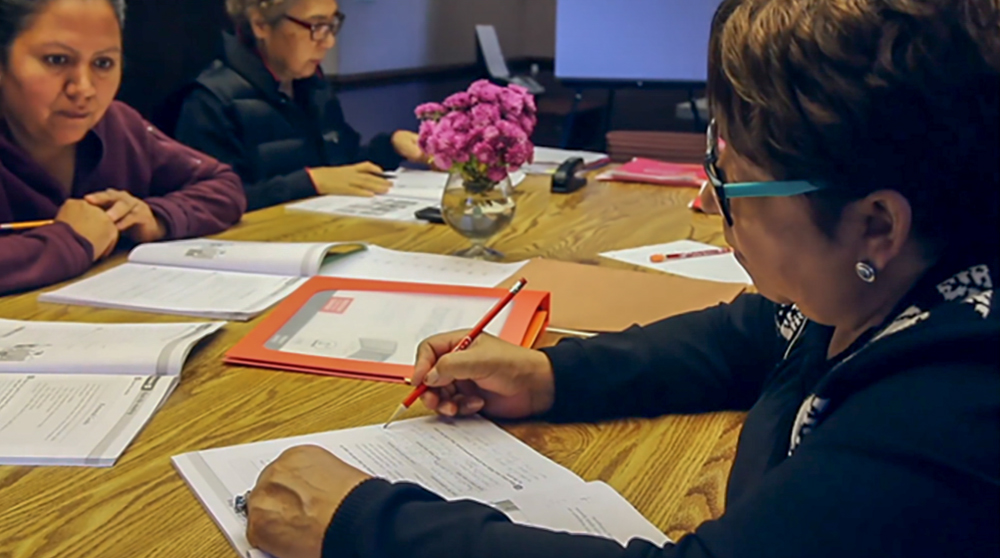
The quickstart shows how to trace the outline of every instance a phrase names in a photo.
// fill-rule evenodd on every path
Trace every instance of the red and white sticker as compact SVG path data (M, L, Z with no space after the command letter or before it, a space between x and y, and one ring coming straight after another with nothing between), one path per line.
M321 311L324 312L337 314L341 314L345 313L353 301L355 299L348 297L340 297L334 296L324 305Z

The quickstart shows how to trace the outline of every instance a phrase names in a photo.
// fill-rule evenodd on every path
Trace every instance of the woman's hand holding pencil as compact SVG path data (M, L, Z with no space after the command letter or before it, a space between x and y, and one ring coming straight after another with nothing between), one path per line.
M0 233L26 231L52 225L58 222L66 223L78 234L90 242L93 248L93 260L97 261L110 254L113 250L119 236L113 222L100 209L80 200L70 199L64 203L55 219L9 222L0 224Z
M527 282L522 278L472 330L440 334L425 340L418 348L412 383L417 387L403 403L399 410L407 408L420 396L427 407L446 416L468 415L480 412L498 418L521 418L545 412L552 406L554 394L554 381L551 363L543 353L513 344L488 335L479 335L489 323L514 297Z

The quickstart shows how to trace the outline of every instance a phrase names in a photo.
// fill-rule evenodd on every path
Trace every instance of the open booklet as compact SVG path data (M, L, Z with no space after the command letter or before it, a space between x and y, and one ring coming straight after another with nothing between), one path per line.
M0 465L48 465L111 466L179 383L182 366L192 348L201 340L219 330L225 323L121 324L101 324L0 320Z
M291 293L309 277L316 275L324 264L334 258L366 249L363 243L295 243L255 242L196 239L144 244L130 251L127 263L53 291L41 294L38 301L155 312L216 319L247 320L259 314Z
M449 500L470 499L492 506L508 515L512 521L547 529L606 537L623 544L635 536L663 546L669 540L610 487L601 483L587 483L569 470L543 456L487 420L478 418L448 421L434 417L424 417L395 423L388 430L376 425L188 453L173 457L174 465L211 517L240 555L249 558L262 558L268 555L251 547L245 538L246 521L234 508L234 497L252 488L262 469L286 449L305 444L321 446L355 467L391 481L407 481L419 484Z
M84 305L242 321L253 318L289 295L309 277L317 275L337 277L464 286L493 286L512 274L525 263L494 263L449 256L392 250L359 242L303 243L261 242L194 239L140 245L130 252L127 263L39 296L41 302Z

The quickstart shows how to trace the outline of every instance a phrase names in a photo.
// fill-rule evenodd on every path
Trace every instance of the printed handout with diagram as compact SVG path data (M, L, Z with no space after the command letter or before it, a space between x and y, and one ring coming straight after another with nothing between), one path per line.
M325 292L313 297L278 331L265 344L265 348L289 353L395 364L412 365L420 341L443 332L472 327L492 308L497 299L490 297L466 297L421 293L339 290L332 297ZM507 306L484 331L500 336L512 308Z
M309 277L317 274L323 263L366 248L362 243L302 243L256 242L195 239L139 245L131 251L127 263L53 291L41 294L38 301L144 311L229 320L247 320L259 314L291 293Z
M119 324L96 324L61 322L30 322L0 320L0 465L52 465L111 466L171 393L179 381L182 367L189 353L198 342L219 330L225 323Z
M586 483L575 474L538 453L491 422L478 417L451 421L429 416L395 423L388 430L376 425L202 451L175 456L173 464L210 516L241 556L253 558L268 556L251 547L245 538L246 522L234 509L234 497L252 488L264 467L288 448L306 444L319 445L353 466L390 481L406 481L418 484L448 500L469 499L495 507L516 522L548 529L601 536L623 543L637 536L660 546L669 540L611 488L601 483Z
M424 170L400 169L390 174L392 186L388 193L369 197L330 195L315 197L287 205L287 209L293 211L302 211L335 215L378 219L414 223L422 222L414 216L415 212L426 207L439 207L443 192L448 180L448 173ZM521 172L511 173L511 181L515 187L524 180L525 174Z
M494 287L523 267L528 262L500 263L436 254L392 250L369 244L367 250L331 261L322 267L317 275L332 277L462 286Z

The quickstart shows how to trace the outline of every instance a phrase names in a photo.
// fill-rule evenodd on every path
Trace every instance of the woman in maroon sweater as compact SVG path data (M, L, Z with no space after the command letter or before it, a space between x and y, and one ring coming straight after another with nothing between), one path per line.
M247 204L238 177L228 167L211 158L171 140L144 121L136 111L113 99L121 83L123 0L0 0L0 223L51 220L55 223L0 236L0 294L32 289L77 276L111 252L123 237L134 243L215 234L238 222Z

